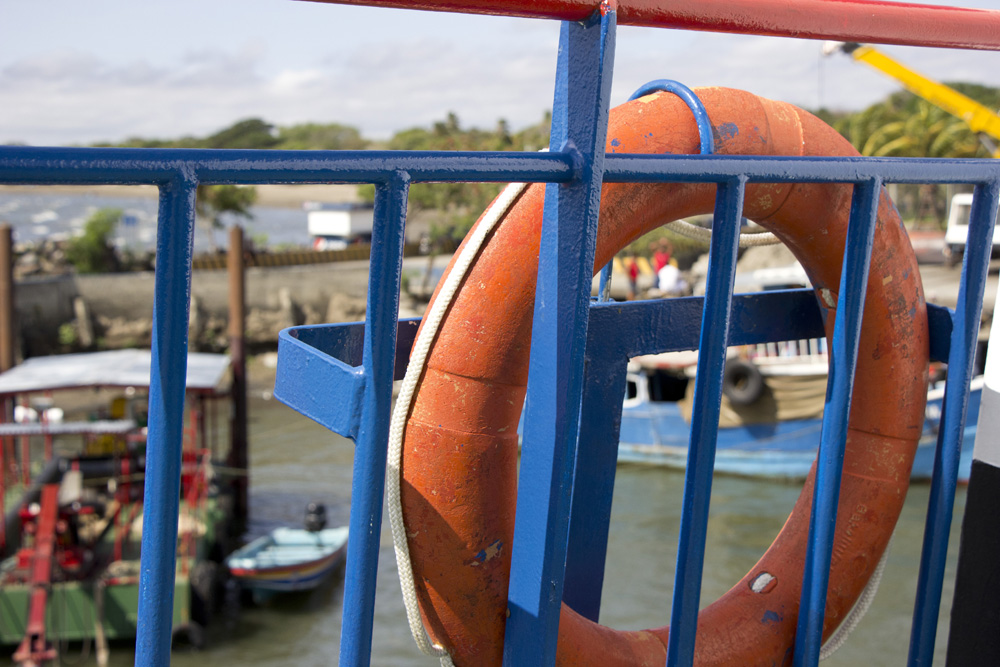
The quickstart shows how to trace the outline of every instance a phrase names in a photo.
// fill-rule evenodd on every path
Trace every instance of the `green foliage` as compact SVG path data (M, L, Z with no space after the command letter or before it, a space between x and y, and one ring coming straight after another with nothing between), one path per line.
M357 128L336 123L308 123L279 128L256 117L238 122L204 138L189 136L174 140L131 138L119 145L132 147L201 148L224 148L358 150L373 147L373 143L363 137ZM547 112L541 122L514 134L505 120L500 119L493 130L463 129L455 113L449 113L445 119L434 123L428 128L412 128L399 132L387 142L380 142L377 147L399 150L478 151L537 151L547 146L551 114ZM447 245L448 241L461 239L472 224L501 189L502 185L483 183L432 183L412 185L409 204L413 211L435 211L436 219L431 224L432 241ZM223 217L228 214L250 219L250 208L256 200L256 190L225 185L198 188L197 212L200 220L211 230L224 228ZM363 185L358 188L359 198L373 202L374 186Z
M213 186L199 185L197 191L197 198L196 209L199 215L212 221L212 228L223 228L222 215L228 214L247 219L253 219L250 209L257 199L256 189L252 186L226 185L217 185Z
M851 115L849 112L831 110L825 107L815 110L813 110L812 113L827 124L833 126L840 122L847 117Z
M122 215L121 209L104 208L95 212L86 222L82 234L69 240L66 250L67 259L79 273L98 273L118 271L120 266L110 239Z
M549 113L541 123L513 135L506 120L500 119L492 131L475 128L463 129L456 114L450 112L444 120L433 123L430 128L412 128L396 133L383 147L392 150L435 151L480 151L539 150L548 144L548 135L551 118ZM412 211L436 211L436 219L430 225L431 244L440 245L452 240L460 240L482 212L501 190L503 184L489 183L419 183L411 186L408 205ZM358 188L358 196L367 201L374 200L374 186L364 185Z
M93 145L150 148L218 148L241 149L289 149L356 150L368 147L371 143L362 136L357 128L336 123L308 123L284 127L277 127L261 119L251 118L239 121L206 137L187 136L176 139L164 139L133 137L117 144L102 142Z
M357 150L366 148L369 144L368 140L364 139L357 128L335 123L327 124L308 123L285 128L279 128L276 148L283 149Z
M863 155L905 157L988 157L979 140L962 119L953 116L942 109L906 91L898 91L883 101L839 120L835 126ZM961 92L990 105L1000 101L1000 90L966 84L950 84Z
M253 148L351 150L370 148L423 151L537 151L547 146L552 114L546 113L540 123L515 133L502 118L493 129L463 128L456 114L451 113L428 127L414 127L396 133L389 141L373 142L363 137L357 128L337 123L306 123L279 128L259 118L244 119L203 139L190 136L172 140L132 138L120 145L142 147ZM988 156L974 135L963 122L908 92L898 90L879 103L857 113L819 109L813 113L839 131L864 155L881 156L979 157ZM415 183L410 190L409 206L414 212L433 211L431 232L433 242L460 239L501 188L499 184ZM214 186L231 189L216 195L199 188L199 215L210 222L212 228L222 228L221 215L228 213L247 218L256 195L228 186ZM941 217L944 203L935 186L900 186L901 200L912 203L909 217L921 217L932 207L931 217ZM1000 107L1000 89L969 83L948 83L951 87L993 109ZM364 185L357 188L360 199L374 200L374 186ZM900 210L907 216L905 204ZM685 244L678 240L675 247Z
M72 348L78 341L77 331L75 325L71 322L67 322L60 325L58 331L58 339L61 346L68 348Z
M881 102L836 121L834 127L850 141L862 155L881 157L914 157L957 158L990 157L978 138L963 120L907 91L897 91ZM944 187L931 184L897 186L896 204L904 218L919 222L924 220L940 225L944 225L947 206ZM1000 90L974 84L952 83L948 84L960 92L991 108L996 108L1000 102Z
M257 190L252 186L231 185L227 184L213 186L199 185L197 189L196 210L198 217L202 220L207 221L212 244L215 247L214 230L225 228L223 220L226 215L250 220L254 217L250 210L257 199Z
M173 146L174 142L158 139L146 139L138 137L131 137L116 145L120 147L133 148L160 148ZM113 145L109 143L103 142L94 145L100 147L105 147Z
M255 149L265 149L275 147L279 141L276 135L274 126L260 119L253 118L240 121L229 127L206 138L203 142L204 146L210 148Z

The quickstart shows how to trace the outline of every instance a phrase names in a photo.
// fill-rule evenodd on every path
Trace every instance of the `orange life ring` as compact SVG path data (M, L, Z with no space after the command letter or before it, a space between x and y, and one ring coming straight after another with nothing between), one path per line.
M434 340L406 423L402 465L402 503L421 611L432 637L446 648L457 665L493 665L501 662L516 495L517 427L525 393L544 186L527 187L494 230L458 290ZM854 604L884 552L905 498L912 458L923 424L928 362L926 309L916 262L898 215L883 191L867 293L827 601L824 637L828 637ZM696 648L697 664L775 664L790 660L794 639L813 485L813 471L782 531L754 568L726 594L700 613ZM801 261L827 311L827 334L831 334L852 192L850 184L751 184L746 189L744 214L778 235ZM710 88L697 90L715 129L717 154L817 156L857 154L847 141L817 118L792 106L731 89ZM605 265L621 247L668 220L713 211L715 187L703 184L607 184L603 187L595 266ZM670 94L655 93L615 108L610 115L607 151L623 153L697 153L699 143L697 127L684 103ZM667 628L630 632L617 631L587 620L563 604L558 637L558 663L566 665L664 665ZM763 572L771 575L770 583L757 593L751 585Z

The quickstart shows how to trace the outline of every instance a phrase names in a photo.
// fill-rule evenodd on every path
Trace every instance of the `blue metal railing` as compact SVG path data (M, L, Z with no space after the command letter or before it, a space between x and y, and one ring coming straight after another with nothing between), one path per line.
M1000 163L991 161L604 155L616 14L607 11L588 22L562 24L550 153L277 152L176 150L0 148L0 183L152 183L161 188L153 347L137 665L166 665L169 658L183 397L196 185L219 183L375 183L376 197L367 316L364 325L308 327L282 332L276 395L356 443L340 664L361 665L369 663L392 379L401 375L415 326L397 321L406 197L410 183L432 181L548 182L541 243L542 262L539 271L524 430L536 445L522 459L504 654L507 665L552 664L561 602L564 597L583 615L597 619L613 484L617 428L613 417L595 421L588 406L618 404L628 355L700 347L692 441L686 480L668 665L692 664L725 345L811 337L823 331L814 306L802 291L755 297L733 297L733 277L744 187L751 182L835 182L856 184L833 345L834 366L811 523L833 525L847 417L877 198L881 183L972 183L977 188L956 313L931 312L932 356L948 360L950 369L929 510L909 663L930 664L940 599L959 448L1000 184ZM589 299L601 182L716 182L716 231L710 252L711 271L706 298L591 305ZM795 664L817 663L833 531L816 529L810 535ZM583 458L575 450L582 429L597 446ZM668 332L655 323L678 323ZM601 374L612 382L588 382Z

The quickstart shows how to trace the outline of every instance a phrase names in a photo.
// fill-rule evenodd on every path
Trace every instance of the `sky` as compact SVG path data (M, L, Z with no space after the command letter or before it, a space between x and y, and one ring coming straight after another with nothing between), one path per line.
M0 143L59 145L210 134L242 119L256 117L281 126L308 122L352 124L368 138L387 138L400 129L428 125L454 111L464 127L493 128L502 117L516 130L538 122L551 107L558 32L558 22L342 6L292 0L97 0L82 3L65 0L4 1L0 14ZM817 41L620 27L611 104L621 103L645 81L669 77L691 86L733 86L809 108L859 110L899 88L893 81L840 53L824 59ZM1000 86L1000 52L884 47L887 53L931 78ZM937 1L941 3L1000 10L1000 0Z

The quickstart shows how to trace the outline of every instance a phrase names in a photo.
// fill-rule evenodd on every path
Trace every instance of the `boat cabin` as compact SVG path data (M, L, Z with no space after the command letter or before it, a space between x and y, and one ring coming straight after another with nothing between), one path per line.
M151 353L146 350L119 350L28 359L0 376L0 399L10 420L0 424L0 536L0 606L6 610L0 628L0 644L17 645L15 658L18 662L56 658L53 641L95 640L100 648L110 639L132 637L136 633L140 550L142 536L150 382ZM225 355L192 353L188 356L184 432L181 463L174 625L176 631L193 630L197 634L206 617L218 562L227 551L230 488L234 476L226 471L228 412L221 412L229 396L229 359ZM75 615L58 614L48 602L57 598L81 612Z

